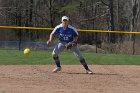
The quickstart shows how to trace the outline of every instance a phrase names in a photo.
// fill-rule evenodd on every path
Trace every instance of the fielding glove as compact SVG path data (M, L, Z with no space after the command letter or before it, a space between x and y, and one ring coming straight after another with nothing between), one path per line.
M65 45L66 49L70 49L78 44L77 43L76 41L71 41L73 42L70 42Z

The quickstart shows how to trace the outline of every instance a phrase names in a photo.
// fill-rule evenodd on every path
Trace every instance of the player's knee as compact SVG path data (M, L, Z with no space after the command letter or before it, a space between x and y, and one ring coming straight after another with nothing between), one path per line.
M58 55L54 54L52 54L53 59L55 60L59 60L59 59Z
M57 56L55 57L54 55L53 59L55 60L59 60L59 57Z
M85 59L83 57L81 60L80 58L80 63L84 65L85 63L86 65Z
M85 61L84 57L83 59L82 57L80 60L81 63L84 63Z

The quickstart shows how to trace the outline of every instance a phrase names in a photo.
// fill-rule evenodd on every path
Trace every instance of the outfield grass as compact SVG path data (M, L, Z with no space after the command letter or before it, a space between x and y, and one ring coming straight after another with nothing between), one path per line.
M51 51L32 51L32 55L28 57L27 57L23 55L23 51L13 50L0 50L0 64L3 65L9 65L13 64L11 65L28 64L53 64L53 60L51 56ZM108 64L106 65L140 65L140 55L128 55L112 54L106 54L92 53L82 52L82 53L86 60L88 64L97 64L101 65L100 64L104 65ZM74 53L68 52L63 52L60 57L62 65L63 64L80 64L78 60L73 54Z

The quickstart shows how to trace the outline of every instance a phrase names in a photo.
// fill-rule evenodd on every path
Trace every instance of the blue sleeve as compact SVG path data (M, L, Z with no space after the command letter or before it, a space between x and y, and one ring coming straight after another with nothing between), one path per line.
M78 33L76 29L73 29L73 35L74 37L79 35L78 34Z
M59 28L57 28L54 33L55 35L59 34Z
M75 32L74 33L74 37L77 36L79 35Z
M58 26L56 26L52 32L51 34L55 34L55 35L59 34L60 27Z

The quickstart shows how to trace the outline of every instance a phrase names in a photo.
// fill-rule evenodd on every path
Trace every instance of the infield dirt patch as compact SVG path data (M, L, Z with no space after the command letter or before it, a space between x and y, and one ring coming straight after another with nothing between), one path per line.
M128 65L91 65L89 66L95 74L91 75L85 74L85 72L82 66L80 65L62 65L62 71L58 73L52 73L53 68L54 70L54 65L1 65L0 68L0 93L140 93L140 66Z

